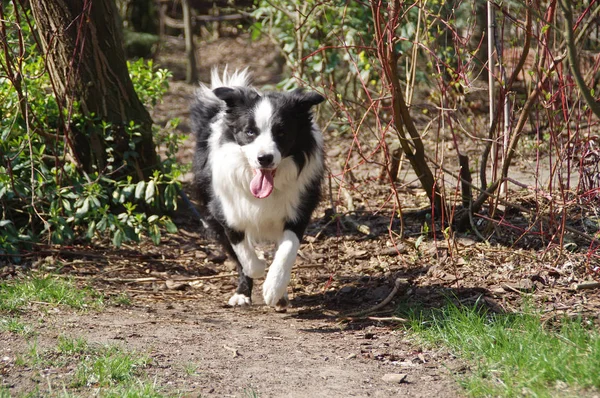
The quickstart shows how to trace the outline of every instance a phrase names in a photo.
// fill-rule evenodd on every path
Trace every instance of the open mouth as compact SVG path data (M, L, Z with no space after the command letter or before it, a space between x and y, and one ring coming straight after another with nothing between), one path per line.
M256 198L263 199L267 197L272 193L274 186L273 180L275 175L276 169L254 169L254 176L250 183L250 191Z

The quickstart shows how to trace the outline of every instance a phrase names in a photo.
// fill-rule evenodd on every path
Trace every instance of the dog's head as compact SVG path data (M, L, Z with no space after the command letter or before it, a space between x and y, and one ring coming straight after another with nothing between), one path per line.
M254 176L250 184L250 190L254 196L261 199L269 196L273 189L273 178L282 159L292 156L302 165L308 148L314 146L314 138L312 134L312 120L311 107L324 101L324 97L317 93L298 90L286 93L280 92L259 93L248 87L220 87L213 90L214 94L226 103L225 130L225 139L239 144L249 165L254 171Z

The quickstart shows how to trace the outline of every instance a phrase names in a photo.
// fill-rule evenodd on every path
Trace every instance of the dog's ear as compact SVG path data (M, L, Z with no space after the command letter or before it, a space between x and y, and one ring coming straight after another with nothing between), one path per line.
M222 100L227 104L227 108L230 109L238 107L246 107L250 106L255 103L260 96L256 91L249 89L238 87L234 88L230 87L219 87L213 90L216 97Z
M219 87L215 89L214 88L213 92L217 98L221 99L226 103L228 108L233 108L241 103L241 94L239 91L229 87Z
M317 105L324 101L325 97L318 93L312 91L306 92L300 88L293 91L293 94L298 105L299 106L307 110L311 108L312 106Z

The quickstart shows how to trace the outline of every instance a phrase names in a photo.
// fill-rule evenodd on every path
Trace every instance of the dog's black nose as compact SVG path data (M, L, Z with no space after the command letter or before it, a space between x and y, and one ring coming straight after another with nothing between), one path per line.
M274 157L270 154L262 154L264 155L259 155L257 159L261 167L267 167L271 166Z

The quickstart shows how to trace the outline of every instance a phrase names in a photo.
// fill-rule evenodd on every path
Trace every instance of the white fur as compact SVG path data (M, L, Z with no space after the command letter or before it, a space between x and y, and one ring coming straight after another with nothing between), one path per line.
M245 87L249 86L250 80L250 76L247 68L240 71L237 70L229 75L228 68L225 66L222 76L219 76L218 69L212 69L211 74L211 89L222 87Z
M250 77L247 68L241 71L236 70L233 74L228 74L226 66L221 77L216 69L211 70L211 86L209 87L201 82L196 92L196 96L204 103L209 103L213 102L220 105L222 102L213 92L214 89L221 87L249 87Z
M238 306L247 306L251 305L251 298L242 294L235 293L230 299L229 298L228 304L233 307Z
M266 266L266 262L258 257L256 252L246 236L241 242L232 246L237 256L243 267L244 273L251 278L260 278L264 276Z
M302 192L321 171L323 164L322 152L323 138L317 126L313 121L311 132L317 144L316 151L308 156L301 173L291 157L282 159L271 132L273 107L267 98L259 102L254 112L256 125L260 132L257 138L250 144L241 147L235 143L222 142L223 128L223 115L217 116L211 126L212 131L208 143L214 194L219 200L226 222L231 228L245 233L244 240L232 246L243 267L244 273L251 278L264 276L266 262L258 257L254 248L254 243L267 241L277 243L277 250L263 286L263 294L266 305L274 306L283 298L287 300L287 287L300 243L295 233L284 229L284 220L297 220ZM254 170L260 167L257 157L264 154L273 154L275 172L273 193L261 200L253 196L250 189L250 182L254 176ZM246 70L229 74L225 71L222 77L213 69L211 89L201 84L197 94L203 102L220 101L211 90L220 87L248 86L249 78ZM229 299L230 306L244 306L251 304L251 298L237 293Z

